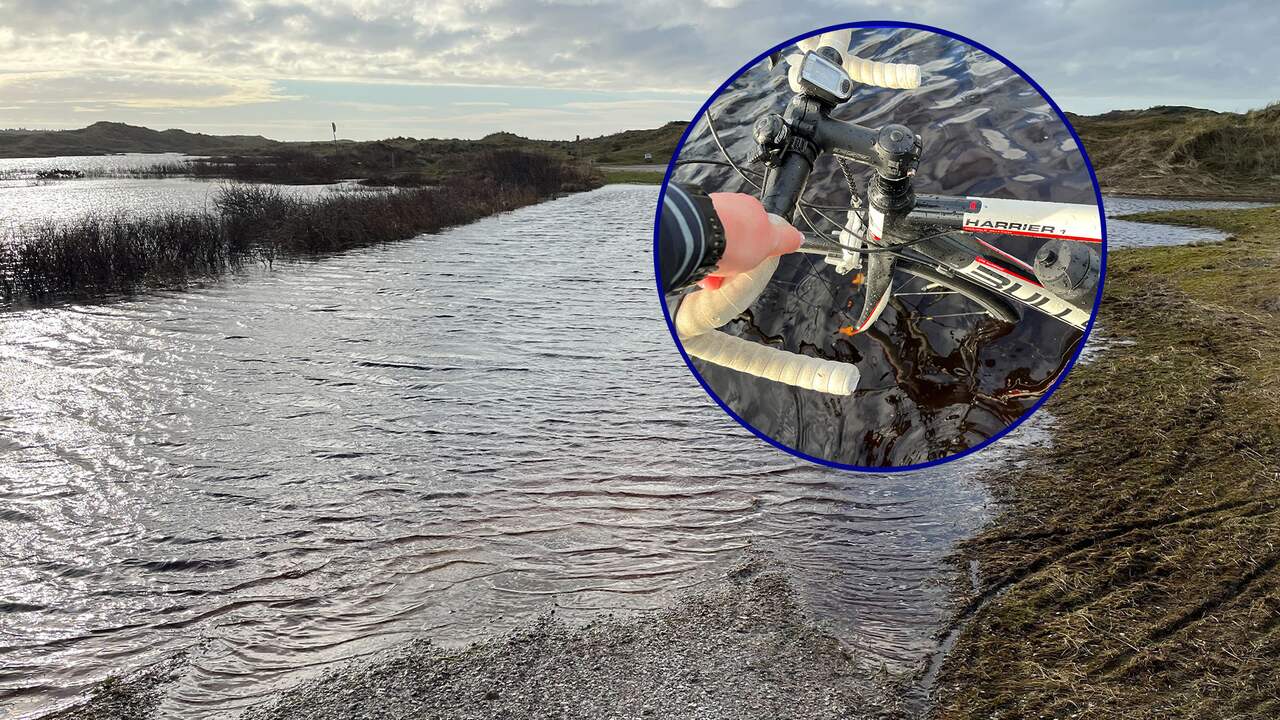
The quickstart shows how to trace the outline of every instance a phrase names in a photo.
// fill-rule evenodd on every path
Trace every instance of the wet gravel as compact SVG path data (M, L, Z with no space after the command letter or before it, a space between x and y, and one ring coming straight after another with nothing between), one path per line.
M116 677L100 683L88 696L86 701L49 716L44 720L151 720L161 701L165 687L188 668L189 658L185 653L177 653L136 673L121 677ZM0 707L0 718L7 717Z
M667 609L640 616L607 618L584 625L569 625L549 614L522 628L461 650L445 649L426 640L416 640L308 681L245 714L245 720L284 719L465 718L697 718L701 720L767 718L901 718L887 679L861 666L841 642L810 620L785 574L758 557L744 562L700 592L684 598Z

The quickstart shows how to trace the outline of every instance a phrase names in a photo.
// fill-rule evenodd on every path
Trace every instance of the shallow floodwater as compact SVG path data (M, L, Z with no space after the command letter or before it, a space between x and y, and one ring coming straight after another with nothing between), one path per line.
M1108 247L1115 248L1185 244L1193 242L1215 241L1225 239L1227 234L1212 228L1183 227L1118 220L1114 216L1142 212L1193 209L1247 208L1264 206L1268 203L1233 201L1218 201L1133 197L1108 196L1103 199L1107 217Z
M799 462L755 439L713 405L680 362L660 316L649 257L654 187L608 186L418 239L179 292L151 294L109 304L68 306L0 314L0 636L0 706L21 715L57 706L93 682L185 647L191 669L165 692L165 718L223 717L333 663L421 633L445 643L472 640L550 609L575 620L600 612L657 607L752 547L775 551L817 609L872 663L904 670L928 654L948 589L939 562L956 540L970 535L986 517L981 473L1019 441L935 470L883 476L847 474Z

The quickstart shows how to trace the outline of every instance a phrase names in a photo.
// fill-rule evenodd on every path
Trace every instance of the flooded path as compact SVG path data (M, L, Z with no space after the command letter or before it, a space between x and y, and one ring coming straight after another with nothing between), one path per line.
M0 314L0 530L8 540L0 548L0 706L21 716L58 706L93 682L186 647L192 665L161 702L164 717L226 717L331 664L418 635L458 644L511 627L553 606L567 619L661 606L752 546L776 552L817 614L870 661L905 670L929 652L947 592L941 561L956 540L973 534L988 512L981 465L975 459L924 472L884 476L847 474L804 464L759 442L715 407L681 364L658 314L648 249L654 187L608 186L418 239L181 292L150 294L119 302ZM1017 443L1011 437L977 458L990 464Z

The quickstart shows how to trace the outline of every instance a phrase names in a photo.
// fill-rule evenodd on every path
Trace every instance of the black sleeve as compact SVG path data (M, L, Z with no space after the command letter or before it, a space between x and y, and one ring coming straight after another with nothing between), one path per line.
M711 272L722 257L725 245L724 232L710 199L706 194L691 192L671 182L662 197L662 210L659 224L657 249L659 273L664 293L669 294L686 289Z

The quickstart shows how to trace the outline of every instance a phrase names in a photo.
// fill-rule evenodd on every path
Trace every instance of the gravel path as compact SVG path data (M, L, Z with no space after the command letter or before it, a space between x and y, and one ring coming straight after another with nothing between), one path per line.
M382 718L465 720L471 718L572 718L611 719L646 718L749 719L897 718L903 716L880 681L858 665L839 642L809 620L786 576L755 559L738 567L708 589L652 614L570 626L549 615L522 629L459 651L442 649L424 640L410 642L361 662L353 663L285 692L266 705L247 712L244 720L295 718L356 720Z

